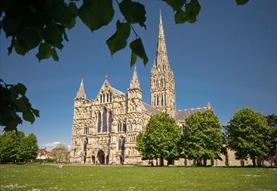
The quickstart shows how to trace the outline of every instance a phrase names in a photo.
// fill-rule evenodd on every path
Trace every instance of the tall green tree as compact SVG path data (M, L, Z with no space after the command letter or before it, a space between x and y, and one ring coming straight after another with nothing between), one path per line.
M271 165L273 165L277 166L277 116L276 114L273 114L265 116L266 119L270 128L271 140L272 145L271 143L270 151L268 155L268 159L270 160Z
M185 158L191 159L197 161L197 165L206 165L208 159L214 160L215 159L219 159L223 143L223 135L221 126L217 117L212 110L208 110L203 112L198 112L191 115L185 120L186 123L182 137L181 143L181 148Z
M257 158L261 159L266 157L270 151L271 141L271 134L266 119L260 114L249 108L243 108L234 114L231 120L230 120L228 129L229 133L229 144L230 148L236 151L236 157L242 161L250 157L252 160L253 166L257 166L256 165Z
M160 113L162 114L152 115L146 127L145 131L140 134L137 139L137 147L139 151L142 155L143 159L147 159L151 160L156 159L160 159L160 165L163 166L164 164L164 158L170 162L178 157L178 143L180 139L180 129L177 124L175 120L166 113Z
M38 149L36 136L33 134L31 134L27 136L22 132L21 131L17 132L13 131L9 131L0 135L0 163L11 163L24 162L28 162L36 158L37 153L36 155Z

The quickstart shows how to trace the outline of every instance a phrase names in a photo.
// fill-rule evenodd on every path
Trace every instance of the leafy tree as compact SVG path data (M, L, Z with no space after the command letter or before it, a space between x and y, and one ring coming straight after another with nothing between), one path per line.
M131 57L130 61L131 65L135 64L138 57L143 60L144 65L148 62L148 58L144 48L142 40L134 29L134 24L146 29L146 12L145 7L142 3L132 0L82 0L84 1L73 0L0 0L0 35L5 34L10 40L10 45L8 48L8 54L12 54L13 50L16 54L23 55L34 49L38 50L36 56L40 62L40 60L52 58L53 60L58 61L59 57L57 53L57 49L62 50L65 42L69 40L67 36L67 31L75 27L77 17L93 32L111 23L115 14L115 10L119 11L123 19L116 21L116 31L105 41L112 55L127 46L131 31L133 31L135 38L128 44L131 51ZM201 7L200 3L196 0L163 0L167 5L171 7L175 15L175 24L186 23L193 23L197 20ZM18 109L14 104L9 105L10 101L1 101L1 107L4 112L0 111L0 125L5 127L4 131L11 130L16 130L17 125L21 123L22 119L17 115ZM34 110L29 107L23 114L23 119L32 123L38 115L38 110ZM13 100L12 95L8 88L1 85L1 91L5 90L6 94L0 99L7 100ZM238 5L243 5L250 0L235 0ZM29 105L29 101L25 100L23 105Z
M230 124L228 129L229 133L229 144L230 148L236 151L236 157L242 161L250 157L253 163L253 166L256 166L256 162L257 158L261 159L266 157L270 151L271 141L271 137L270 130L267 123L266 119L260 114L249 108L243 108L234 114L232 118L229 123Z
M25 161L23 162L31 161L37 157L37 153L38 149L37 140L36 136L32 133L27 136L25 136L22 140L21 144L20 145L19 151L20 153L20 157L19 161Z
M277 115L273 114L265 116L266 119L270 128L271 140L270 153L269 151L268 159L270 160L271 164L271 166L273 162L276 167L277 165Z
M65 145L63 144L59 144L54 148L53 148L51 152L52 152L54 159L56 159L56 162L60 163L64 162L68 162L69 160L69 152Z
M33 108L25 94L26 94L26 88L23 84L19 83L15 85L7 84L5 84L0 78L0 126L4 126L4 131L8 131L15 130L17 126L17 125L22 123L22 118L26 121L32 123L35 121L35 117L39 117L39 111Z
M221 126L217 117L212 110L208 110L203 112L198 112L191 115L185 120L186 124L182 137L182 141L181 148L186 158L198 161L197 162L197 165L202 165L202 160L205 166L207 159L211 159L212 162L215 159L220 159L219 155L221 151L223 143L223 135Z
M27 136L22 132L8 131L1 135L0 136L0 163L9 163L26 162L30 161L36 158L36 154L37 150L38 149L36 136L33 134L31 134Z
M178 143L180 139L180 130L177 124L174 119L165 113L160 113L162 114L152 115L146 127L145 132L142 132L137 138L137 147L139 151L142 155L144 159L149 159L151 160L156 159L160 159L160 165L163 166L163 161L165 158L169 162L177 158L178 156Z

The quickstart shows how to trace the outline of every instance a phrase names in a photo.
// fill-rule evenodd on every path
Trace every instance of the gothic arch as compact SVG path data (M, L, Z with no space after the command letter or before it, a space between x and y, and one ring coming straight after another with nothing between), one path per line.
M97 157L100 164L105 164L105 154L103 150L99 150L97 154Z
M108 131L111 132L112 130L112 123L113 119L112 112L110 109L108 117Z
M105 106L103 110L102 118L103 126L102 124L103 129L102 127L102 132L107 132L108 125L107 124L107 120L108 122L107 117L107 110Z
M97 120L97 131L98 133L101 132L101 113L99 110Z

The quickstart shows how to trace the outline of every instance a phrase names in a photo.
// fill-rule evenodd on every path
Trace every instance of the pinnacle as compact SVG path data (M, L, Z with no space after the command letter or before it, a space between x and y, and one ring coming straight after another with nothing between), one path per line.
M77 93L76 98L82 98L86 99L86 97L84 85L83 79L81 79L81 81L79 89Z
M140 89L140 84L139 83L138 76L136 68L136 66L135 64L132 78L130 85L130 89Z

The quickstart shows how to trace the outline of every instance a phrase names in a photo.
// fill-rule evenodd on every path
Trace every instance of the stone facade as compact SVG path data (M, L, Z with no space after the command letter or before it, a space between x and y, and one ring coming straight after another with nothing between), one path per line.
M166 112L176 119L179 125L183 127L185 118L194 112L203 111L207 109L211 109L210 106L194 109L176 110L175 84L174 75L169 63L166 46L162 20L160 15L159 33L157 45L156 57L151 72L151 89L151 104L144 103L142 100L142 91L140 87L137 71L135 66L128 91L124 93L111 86L107 78L95 98L90 100L86 98L85 90L83 80L81 82L79 90L74 100L74 110L72 136L72 149L70 157L70 162L75 163L106 164L141 164L143 162L139 153L136 149L136 137L146 126L151 115L161 112Z

